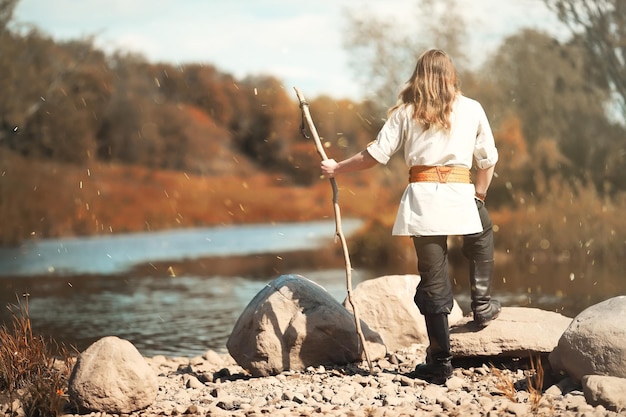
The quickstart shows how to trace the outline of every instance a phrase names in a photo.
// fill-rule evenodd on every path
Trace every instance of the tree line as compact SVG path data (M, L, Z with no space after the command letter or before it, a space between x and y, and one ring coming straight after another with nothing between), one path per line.
M94 163L117 163L203 175L247 175L250 168L278 174L289 183L305 186L319 179L319 162L301 131L299 110L293 92L273 76L250 76L239 79L208 64L151 63L138 54L122 53L105 54L90 38L59 42L35 28L20 27L11 17L18 0L0 0L0 141L0 165L16 154L24 158L84 166ZM468 25L454 1L417 0L421 23L414 25L418 33L402 33L390 20L361 11L348 13L345 46L369 97L361 102L322 96L308 100L316 125L333 158L343 158L363 148L375 136L418 54L429 45L436 44L451 53L460 71L464 93L482 102L492 123L501 157L490 196L492 207L515 207L528 195L540 201L550 193L550 184L590 183L601 196L612 198L626 191L626 178L623 174L626 134L623 116L623 48L602 44L603 39L616 42L617 33L607 33L607 28L621 27L602 22L622 22L626 12L618 0L598 2L601 17L585 19L572 1L546 1L562 19L573 24L572 36L564 41L535 29L525 29L509 37L476 69L467 53ZM389 174L379 180L401 189L405 184L406 168L400 163L391 162ZM224 155L243 159L236 169L223 162ZM5 178L0 187L10 188L9 181L20 182L20 178ZM607 50L621 58L602 61Z
M166 63L149 63L140 55L117 53L109 55L93 46L93 38L58 43L35 28L27 30L10 30L9 5L15 5L17 0L1 0L3 15L0 37L0 91L0 147L29 158L47 158L63 163L86 164L95 161L142 165L150 168L178 170L200 174L220 174L219 148L228 148L248 158L261 169L280 172L297 183L306 184L317 177L317 160L314 174L308 155L302 155L298 108L294 105L293 92L286 90L279 80L271 76L236 78L210 65L199 64L177 65ZM313 104L329 115L325 118L334 131L340 131L348 143L362 145L367 106L320 97Z

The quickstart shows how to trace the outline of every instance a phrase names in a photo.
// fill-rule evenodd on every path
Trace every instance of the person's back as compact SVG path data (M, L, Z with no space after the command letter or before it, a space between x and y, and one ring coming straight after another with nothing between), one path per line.
M463 235L463 252L470 262L469 274L474 321L479 326L485 326L499 315L501 308L499 302L490 298L494 259L492 224L484 202L498 156L490 126L482 106L476 101L461 95L452 60L441 50L429 50L420 56L413 74L399 95L399 101L389 112L389 117L376 138L364 151L338 163L333 160L323 161L321 168L324 175L332 177L338 173L366 169L379 163L386 164L393 154L403 149L405 161L409 169L409 182L401 199L392 234L411 237L416 251L418 270L421 278L414 299L417 306L425 318L430 343L427 353L426 363L418 366L411 376L442 384L452 373L448 319L454 300L448 272L447 241L448 235ZM476 168L474 181L469 177L472 166Z

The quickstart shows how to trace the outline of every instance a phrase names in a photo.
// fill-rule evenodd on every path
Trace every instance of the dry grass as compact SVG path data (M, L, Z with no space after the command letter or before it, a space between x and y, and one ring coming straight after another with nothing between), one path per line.
M536 357L531 354L529 357L529 368L526 372L526 381L527 389L529 394L528 399L528 403L530 406L530 410L533 415L539 415L540 407L544 401L543 392L543 386L545 374L541 358L538 354ZM496 387L500 392L504 396L513 402L518 402L516 383L510 375L506 375L492 364L491 371L497 378Z
M58 345L54 340L34 335L28 312L28 294L24 294L24 304L17 298L17 304L7 306L13 316L12 328L4 325L0 329L0 389L8 396L9 404L14 408L14 400L19 400L24 413L28 416L56 416L62 414L67 401L67 383L71 368L70 362L71 358L67 349L63 346ZM11 409L12 413L19 411Z
M513 379L509 376L505 376L497 367L491 366L491 372L497 377L496 387L505 397L514 402L517 402L516 393L517 391L515 387Z
M594 263L615 267L623 266L624 240L626 233L626 218L623 214L626 203L626 195L618 195L608 199L599 194L591 184L576 183L570 184L563 180L553 180L549 185L549 192L540 200L531 196L519 197L519 205L516 210L505 209L492 213L492 218L499 230L496 240L499 247L515 255L520 266L526 268L531 264L566 263L576 270L585 271Z
M540 357L534 358L531 354L530 359L530 365L531 369L527 376L528 391L530 395L529 399L531 407L531 411L533 414L537 414L541 402L543 398L542 394L543 390L544 372L542 362Z

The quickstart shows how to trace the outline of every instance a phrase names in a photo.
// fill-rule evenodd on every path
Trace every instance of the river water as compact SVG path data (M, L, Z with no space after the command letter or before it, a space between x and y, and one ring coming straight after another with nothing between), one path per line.
M268 283L278 277L269 275L263 278L250 278L235 276L214 276L133 274L132 267L153 262L186 260L191 263L200 258L273 253L279 255L294 251L314 249L333 242L335 232L334 221L264 224L192 229L86 238L53 239L28 242L20 247L0 249L0 303L4 306L27 303L24 294L28 294L28 310L34 330L81 351L102 336L113 335L129 340L145 355L194 356L211 349L221 351L225 349L225 342L237 318L251 299ZM345 270L341 269L295 270L289 273L299 273L319 283L336 299L343 301L346 293ZM346 236L354 232L363 222L344 218L341 228ZM0 320L10 326L12 317L8 309L1 308ZM355 271L352 276L353 286L361 281L365 274Z
M131 341L143 355L196 356L208 350L225 351L225 343L238 317L250 300L268 283L279 276L270 274L255 278L214 274L164 274L134 273L133 266L162 261L184 261L192 263L199 258L262 254L285 255L293 251L316 249L333 241L335 228L332 221L254 225L180 230L90 238L56 239L28 242L18 248L0 249L0 302L2 306L27 302L23 294L28 294L28 310L35 332L53 337L56 341L82 350L101 337L114 335ZM551 266L542 270L533 265L530 272L513 268L496 270L496 293L504 305L538 307L560 312L571 317L589 305L626 291L624 280L615 280L598 273L576 274L565 268ZM296 268L288 273L298 273L322 285L333 297L342 303L346 296L345 269L326 269L322 267L313 269ZM455 284L455 297L466 313L469 303L467 285L464 279ZM352 286L377 275L371 271L355 269L352 273ZM348 219L341 223L347 237L361 226L361 221ZM0 309L0 321L11 326L11 315L7 308ZM457 276L466 275L465 271L459 271Z

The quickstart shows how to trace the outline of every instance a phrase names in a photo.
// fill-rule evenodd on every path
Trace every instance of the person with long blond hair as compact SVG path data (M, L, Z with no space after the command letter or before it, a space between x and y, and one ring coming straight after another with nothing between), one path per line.
M334 178L337 174L367 169L379 164L386 164L394 153L402 149L409 172L409 182L401 198L392 235L411 236L416 251L418 272L421 278L413 299L425 319L429 341L425 363L418 365L411 376L439 384L444 383L453 373L448 316L453 307L453 293L448 271L447 240L449 235L463 235L463 254L468 258L471 301L474 322L481 328L487 325L500 314L501 304L491 296L494 261L493 228L485 203L485 198L493 176L498 153L490 126L484 110L480 103L462 94L454 65L450 57L442 50L432 49L423 53L418 59L414 72L400 93L398 103L388 111L388 118L375 140L362 151L340 162L330 159L322 161L321 168L323 176ZM473 183L469 172L474 165L475 171Z

